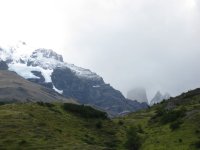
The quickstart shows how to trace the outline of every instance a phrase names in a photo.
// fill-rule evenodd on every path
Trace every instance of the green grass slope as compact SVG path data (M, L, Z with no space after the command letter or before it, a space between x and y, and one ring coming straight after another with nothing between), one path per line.
M121 138L122 144L126 139L126 132L131 126L136 128L137 135L139 138L140 149L143 150L200 150L200 89L199 89L185 93L178 97L170 99L169 101L162 102L162 103L154 106L150 109L130 114L122 118L115 119L115 122L121 124L121 126L118 133L118 137Z
M2 150L6 149L33 150L40 149L77 150L97 150L116 149L117 139L115 135L117 131L117 126L110 120L105 118L104 113L85 107L76 105L75 108L73 104L65 104L68 105L64 107L63 104L57 104L29 103L19 104L8 104L0 106L0 149Z
M77 105L73 104L52 104L36 102L38 103L26 103L6 104L0 105L0 149L3 150L41 150L45 149L54 150L54 149L61 150L140 150L200 150L200 89L197 89L163 102L148 109L110 120L105 113L94 109L88 106Z

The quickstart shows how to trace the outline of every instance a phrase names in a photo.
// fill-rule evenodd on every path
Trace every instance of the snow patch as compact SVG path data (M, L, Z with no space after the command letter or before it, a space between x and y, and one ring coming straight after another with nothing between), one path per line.
M51 73L52 75L53 70L46 70L40 67L36 67L28 66L25 64L17 63L13 63L15 64L9 64L8 66L10 71L14 71L15 72L26 79L34 78L38 79L40 78L36 76L30 71L36 71L41 72L41 73L45 79L46 84L47 83L52 82L51 77Z
M62 55L57 54L57 53L52 50L48 49L36 49L25 44L27 43L21 41L20 42L13 44L1 44L0 49L0 60L6 61L8 63L10 71L14 71L23 77L27 79L32 78L38 78L30 71L40 71L44 77L45 78L45 82L51 82L51 75L54 69L58 67L65 68L69 68L77 77L86 79L91 80L102 80L102 78L95 73L91 72L89 69L85 69L74 65L63 62L63 60Z
M96 85L92 87L97 88L102 87L99 85Z
M54 90L60 94L63 94L63 90L58 90L53 84L53 90Z

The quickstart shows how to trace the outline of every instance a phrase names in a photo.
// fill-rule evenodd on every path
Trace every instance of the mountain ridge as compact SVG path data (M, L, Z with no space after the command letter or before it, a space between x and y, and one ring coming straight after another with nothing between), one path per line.
M28 81L23 78L15 73L16 72L12 72L5 70L0 70L0 101L3 102L7 103L14 102L35 102L39 101L44 102L50 102L48 103L55 102L62 102L62 103L66 102L78 104L77 102L71 99L67 99L50 89Z
M20 46L16 47L18 48L13 47L6 49L1 48L0 53L0 59L6 62L8 66L8 70L13 71L28 80L54 90L54 91L59 93L63 95L67 98L71 98L76 99L80 103L94 106L104 110L111 116L116 116L121 114L137 111L137 110L147 108L147 105L142 104L138 103L135 108L134 106L128 104L127 99L123 96L121 92L113 88L111 85L104 82L103 78L88 69L81 68L76 66L72 64L69 64L63 61L63 57L50 49L37 49L32 52L32 54L24 56L23 54L20 58L20 54L16 54L19 49L20 51ZM21 44L23 51L27 45ZM135 102L131 104L136 104Z

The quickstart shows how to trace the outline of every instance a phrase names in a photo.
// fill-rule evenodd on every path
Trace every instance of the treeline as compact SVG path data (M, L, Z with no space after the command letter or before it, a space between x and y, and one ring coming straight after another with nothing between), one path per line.
M63 107L65 111L71 112L81 116L81 117L88 118L96 118L107 119L108 117L107 113L100 111L95 109L90 106L81 105L66 103L62 105L64 106Z
M108 119L108 116L106 112L100 111L90 106L80 105L69 103L65 103L60 106L65 110L65 111L73 113L80 116L84 118L89 118L87 119L91 118ZM37 102L37 104L41 106L51 108L49 109L54 110L53 108L55 105L51 103L41 102Z
M176 129L180 128L180 125L183 123L182 118L186 115L186 111L188 111L183 107L179 109L175 110L171 109L173 110L168 110L162 107L158 107L155 114L150 120L150 122L160 122L162 124L166 124L170 123L170 127L172 131Z

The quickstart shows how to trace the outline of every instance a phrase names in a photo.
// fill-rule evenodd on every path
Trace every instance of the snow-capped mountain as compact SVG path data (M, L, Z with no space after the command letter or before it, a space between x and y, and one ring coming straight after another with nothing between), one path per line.
M114 116L122 114L125 112L132 112L142 108L146 108L146 105L138 103L136 108L135 102L133 105L130 105L123 95L108 84L104 83L103 79L98 75L90 71L90 70L75 66L75 65L64 62L63 57L50 49L43 49L45 48L36 49L29 47L25 42L21 42L12 46L0 46L0 60L5 62L8 66L8 70L13 71L28 80L32 82L37 83L44 86L52 89L59 93L68 98L72 98L77 99L78 102L84 104L88 104L103 110Z
M94 80L102 80L102 78L95 73L91 72L90 70L75 66L76 65L66 63L63 61L63 57L52 50L51 49L47 49L41 48L43 49L37 49L32 52L32 54L27 53L26 51L30 52L33 48L27 46L25 42L19 42L19 43L13 46L8 46L0 47L0 60L2 60L8 63L9 69L10 71L14 71L23 77L27 79L34 78L40 78L36 76L31 72L36 71L41 72L44 78L46 83L51 82L51 75L54 69L59 67L64 68L71 68L69 69L76 74L79 78L84 78Z

